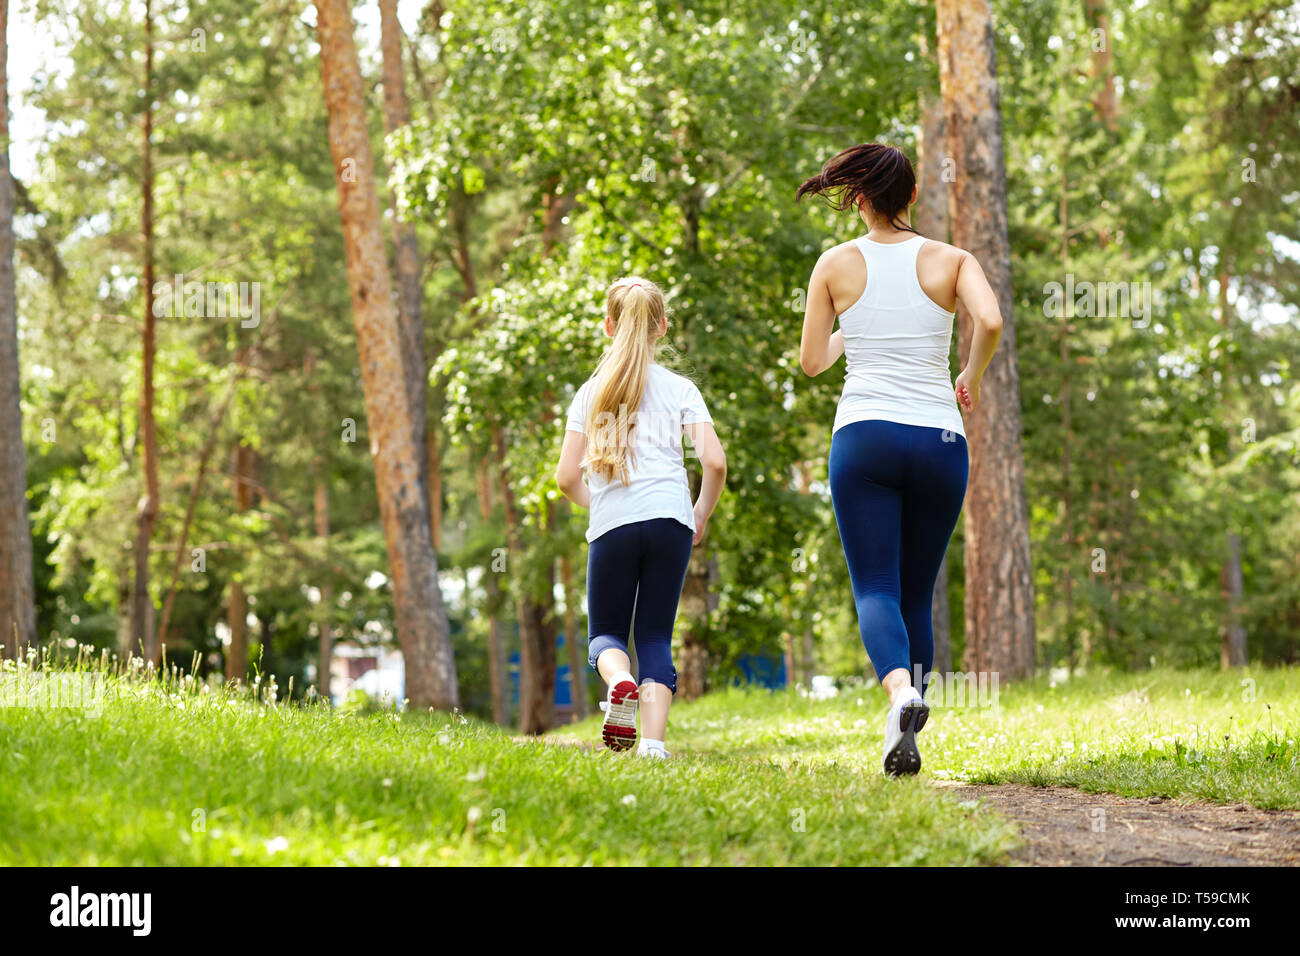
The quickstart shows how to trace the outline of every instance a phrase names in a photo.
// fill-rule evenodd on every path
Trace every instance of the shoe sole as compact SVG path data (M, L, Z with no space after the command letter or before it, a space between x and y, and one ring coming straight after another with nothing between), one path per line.
M895 776L915 775L920 771L921 759L916 743L916 733L924 727L929 715L929 706L921 701L914 701L901 708L899 719L900 723L901 738L884 758L884 768L886 775Z
M633 682L625 680L611 688L605 716L602 727L602 738L605 746L617 752L625 751L635 746L637 737L636 722L636 709L638 698L638 688Z

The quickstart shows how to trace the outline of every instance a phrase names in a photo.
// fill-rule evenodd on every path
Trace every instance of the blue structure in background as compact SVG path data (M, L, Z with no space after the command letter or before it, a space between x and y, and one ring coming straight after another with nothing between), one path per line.
M761 686L770 690L784 688L787 684L784 655L773 655L747 654L739 658L737 662L744 679L736 682Z

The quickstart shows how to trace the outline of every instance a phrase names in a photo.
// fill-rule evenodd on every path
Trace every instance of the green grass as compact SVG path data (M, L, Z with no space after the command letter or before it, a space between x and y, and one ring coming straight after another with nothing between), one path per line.
M1128 796L1160 796L1229 804L1246 803L1265 809L1300 809L1300 668L1246 669L1230 673L1164 670L1122 675L1098 675L1054 685L1042 679L1003 690L997 709L964 708L941 713L924 751L934 773L974 782L1018 782L1036 785L1068 785L1092 792L1106 791Z
M0 864L613 864L712 863L779 864L982 864L1003 862L1015 839L1013 827L989 811L927 784L934 777L1064 783L1095 789L1300 807L1295 761L1300 672L1260 671L1256 702L1241 701L1240 675L1159 673L1087 679L1054 688L1042 681L1002 690L998 708L937 709L922 738L926 765L920 779L885 780L877 768L884 699L878 689L848 690L832 701L813 701L787 693L729 690L674 709L668 741L676 759L661 763L553 742L519 741L489 724L431 715L338 714L316 707L281 706L188 689L182 684L114 682L98 718L69 709L0 706ZM556 734L562 740L593 741L596 723L589 721Z
M1043 678L999 688L995 706L981 706L973 693L961 707L932 693L933 714L920 738L924 763L922 777L978 783L1018 782L1034 785L1068 785L1088 791L1248 804L1267 809L1300 809L1300 668L1221 672L1157 670L1133 674L1101 674L1055 683ZM877 772L884 707L883 691L866 685L844 690L833 700L816 702L779 693L729 691L674 710L670 724L670 749L770 760L789 766L818 765L856 766L865 775ZM559 738L593 739L596 720L557 732Z

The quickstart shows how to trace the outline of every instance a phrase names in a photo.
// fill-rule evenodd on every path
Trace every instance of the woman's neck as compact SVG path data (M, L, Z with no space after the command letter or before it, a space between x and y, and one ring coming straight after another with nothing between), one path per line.
M910 219L910 209L904 211L892 220L872 215L867 215L864 220L868 230L866 235L874 240L881 241L902 237L908 237L915 235ZM899 228L898 223L902 223L907 228Z

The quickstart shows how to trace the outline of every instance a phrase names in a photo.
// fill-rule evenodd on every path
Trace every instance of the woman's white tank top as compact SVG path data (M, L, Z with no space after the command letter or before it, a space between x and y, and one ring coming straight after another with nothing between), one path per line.
M854 242L866 261L867 281L862 297L839 316L847 367L845 385L838 406L833 431L855 421L881 419L904 424L940 428L966 437L953 389L949 361L953 314L940 307L924 292L917 277L916 262L925 237L917 236L898 243L882 244L862 236Z

